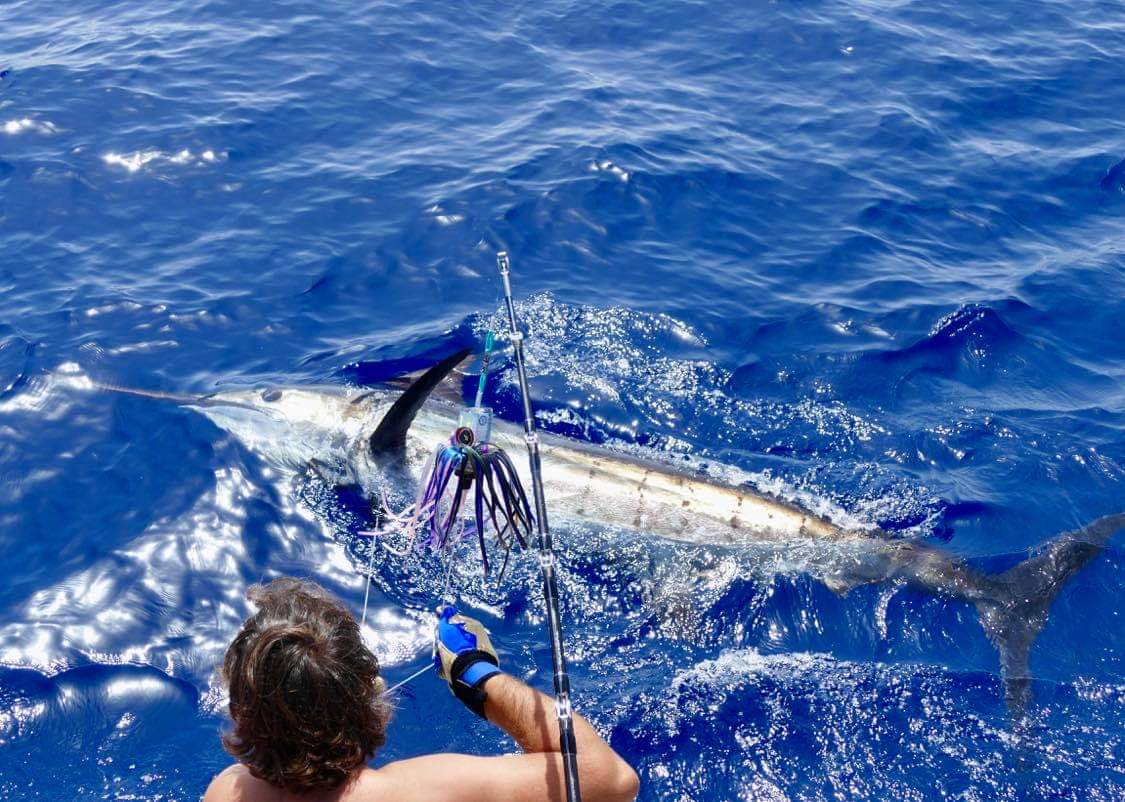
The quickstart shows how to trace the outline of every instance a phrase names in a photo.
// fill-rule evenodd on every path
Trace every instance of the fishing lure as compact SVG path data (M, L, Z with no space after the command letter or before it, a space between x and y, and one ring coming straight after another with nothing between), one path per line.
M504 554L503 575L511 551L516 545L526 549L534 521L529 501L513 463L505 451L490 442L492 410L481 405L495 336L489 331L486 337L482 369L474 405L461 411L458 426L447 442L438 444L426 466L415 502L401 513L388 515L384 529L407 534L407 546L398 554L404 554L415 546L448 553L464 538L475 537L479 546L485 573L491 572L485 532L491 528L495 546ZM389 503L384 493L383 508L389 510Z

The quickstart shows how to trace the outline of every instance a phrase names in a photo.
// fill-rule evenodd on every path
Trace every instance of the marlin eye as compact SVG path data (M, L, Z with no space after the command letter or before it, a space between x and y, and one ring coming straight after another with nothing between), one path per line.
M282 391L277 389L262 390L261 397L264 402L271 403L275 402L281 399L282 395Z

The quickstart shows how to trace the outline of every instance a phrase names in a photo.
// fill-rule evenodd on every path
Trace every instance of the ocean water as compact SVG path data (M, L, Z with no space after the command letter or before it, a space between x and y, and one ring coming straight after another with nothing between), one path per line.
M215 665L246 611L245 587L281 572L315 577L360 610L365 547L358 514L276 459L285 442L244 443L186 407L101 389L109 384L185 395L273 386L368 385L480 341L499 299L494 252L511 252L541 426L564 434L727 466L760 488L813 505L838 521L945 548L983 570L1002 570L1056 534L1125 507L1125 7L1119 2L573 2L512 3L7 0L0 5L0 717L0 793L7 800L195 800L227 761L218 741L224 710ZM867 586L838 597L807 574L808 548L696 547L591 527L557 531L575 702L641 774L643 800L1122 800L1125 791L1125 535L1064 588L1032 653L1034 703L1026 731L1016 732L1004 706L997 657L968 605L893 586ZM377 555L368 632L392 683L421 666L441 569L432 557ZM502 582L483 579L467 557L455 583L461 599L491 626L509 670L547 689L550 668L533 559L521 558ZM464 712L431 674L405 687L382 761L438 750L498 751L509 743ZM504 358L490 399L505 418L519 415Z

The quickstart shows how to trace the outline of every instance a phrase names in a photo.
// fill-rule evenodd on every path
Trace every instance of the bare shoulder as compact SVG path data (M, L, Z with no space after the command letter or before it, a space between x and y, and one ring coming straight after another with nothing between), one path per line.
M549 774L551 756L542 754L523 754L483 757L450 753L423 756L389 763L377 770L366 770L356 785L356 796L348 798L348 802L500 802L528 799L543 800L551 798L545 777Z
M226 768L212 779L203 797L203 802L225 802L236 799L235 792L235 783L240 772L245 771L244 767L239 764L234 764Z
M456 798L448 795L443 779L450 776L458 776L457 763L463 756L451 754L434 754L389 763L377 769L368 769L363 772L353 787L355 796L349 795L347 802L425 802Z
M377 769L365 768L348 788L348 792L340 802L396 802L400 800L410 800L418 798L419 784L424 778L422 767L415 765L416 758L388 763Z
M203 798L203 802L255 802L266 799L270 788L267 784L253 777L245 766L236 763L228 767L213 778Z
M206 792L202 802L280 802L285 799L294 802L446 802L451 799L460 802L503 802L511 797L502 791L509 788L534 788L536 783L543 784L546 755L513 755L494 757L482 757L454 754L434 754L390 763L378 769L364 768L350 781L338 788L297 797L252 776L246 767L238 764L229 767L215 777ZM545 798L541 792L533 798Z

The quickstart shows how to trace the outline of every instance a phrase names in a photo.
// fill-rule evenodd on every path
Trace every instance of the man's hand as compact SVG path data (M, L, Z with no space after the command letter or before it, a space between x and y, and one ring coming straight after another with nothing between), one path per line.
M498 659L487 632L481 623L475 619L459 614L453 606L445 606L438 611L435 663L439 675L448 682L451 690L455 696L480 717L484 718L487 695L483 687L486 680L500 672Z

